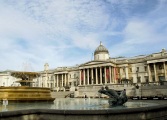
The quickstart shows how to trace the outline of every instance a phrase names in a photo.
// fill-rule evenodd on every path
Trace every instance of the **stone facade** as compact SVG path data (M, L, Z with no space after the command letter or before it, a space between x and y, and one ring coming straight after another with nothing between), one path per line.
M34 80L34 84L31 86L38 87L48 87L52 89L54 91L74 91L79 88L77 87L88 86L98 86L106 84L108 85L119 84L163 84L164 81L167 81L167 51L163 48L162 51L148 55L142 55L129 58L122 57L112 58L109 57L109 52L100 42L100 44L97 48L94 53L94 60L78 65L70 67L60 67L53 69L49 69L49 65L47 62L44 66L44 71L38 72L42 75ZM3 86L11 86L16 80L16 79L10 76L10 71L6 72L4 72L4 71L0 73L0 85Z
M99 86L105 85L112 86L110 85L125 84L137 84L141 85L150 84L158 85L163 84L164 81L167 81L167 69L166 71L167 65L166 67L167 61L167 51L163 48L161 52L153 53L149 55L142 55L130 58L119 57L117 58L109 58L109 53L107 49L100 42L100 44L97 48L94 53L94 60L75 66L71 67L59 67L53 70L50 70L41 72L41 77L36 79L38 87L49 87L53 89L51 90L58 91L68 91L66 90L75 91L77 89L84 94L83 88L89 88L89 86L93 86L94 90L91 94L93 95L99 88ZM46 77L47 75L47 79L46 81Z
M10 73L12 71L8 70L6 71L1 71L0 74L0 86L19 86L19 84L14 82L17 81L17 79L16 78L11 76Z

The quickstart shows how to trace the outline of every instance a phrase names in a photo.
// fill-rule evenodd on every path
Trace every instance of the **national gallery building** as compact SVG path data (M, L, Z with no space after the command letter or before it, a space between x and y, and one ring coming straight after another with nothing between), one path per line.
M72 87L81 86L99 86L103 85L124 84L163 84L164 81L167 81L167 52L164 48L160 52L149 54L151 55L143 55L137 56L130 58L121 57L113 58L110 57L108 49L101 43L100 44L95 50L94 53L94 60L78 65L70 67L60 67L53 69L49 69L49 65L47 62L44 66L44 70L39 72L37 72L41 74L39 76L33 80L32 86L37 87L48 87L52 89L52 90L59 91L69 89L73 91ZM17 81L17 79L9 75L11 71L1 71L0 74L0 86L6 86L19 85L14 81Z

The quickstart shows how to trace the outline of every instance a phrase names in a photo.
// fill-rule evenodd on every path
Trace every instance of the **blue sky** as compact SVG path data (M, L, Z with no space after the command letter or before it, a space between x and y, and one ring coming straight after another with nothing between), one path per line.
M111 57L116 57L120 56L131 57L139 55L145 55L161 51L162 48L167 48L167 0L16 0L0 0L0 57L1 55L0 64L0 70L4 70L8 69L13 70L23 70L40 71L44 69L44 64L48 62L50 69L58 67L68 66L72 66L90 61L92 57L92 54L101 41L106 48L108 48Z

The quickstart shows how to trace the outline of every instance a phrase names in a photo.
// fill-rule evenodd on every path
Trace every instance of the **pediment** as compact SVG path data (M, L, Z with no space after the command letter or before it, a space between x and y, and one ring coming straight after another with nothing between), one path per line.
M80 67L85 66L89 66L102 64L109 63L109 61L90 61L85 63L81 65L80 66Z

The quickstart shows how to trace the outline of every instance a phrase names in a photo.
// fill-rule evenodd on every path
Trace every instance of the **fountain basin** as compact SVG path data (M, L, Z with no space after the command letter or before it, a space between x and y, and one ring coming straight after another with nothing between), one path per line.
M53 102L55 98L52 98L51 96L50 89L48 88L32 87L22 86L18 86L20 87L0 87L0 100L3 101L3 99L6 99L11 102L25 102L29 101L27 102L42 101L51 101Z
M45 103L47 102L41 103L30 103L9 104L6 108L10 111L0 112L2 120L10 120L8 119L17 120L35 120L56 120L54 119L63 120L114 120L132 120L155 119L159 119L164 120L162 119L167 119L167 104L165 104L161 105L157 103L137 102L138 101L127 102L124 106L112 107L107 104L108 100L102 99L70 99L64 98L66 99L56 99L53 104Z
M163 105L159 106L155 106L143 108L137 108L114 110L63 110L45 109L36 109L22 110L14 111L2 112L1 115L1 120L24 120L56 120L54 119L61 120L137 120L156 119L163 120L167 119L167 105Z

